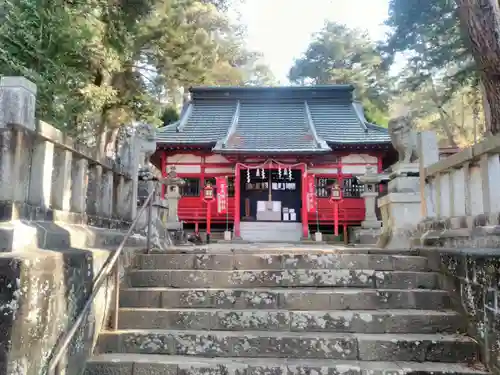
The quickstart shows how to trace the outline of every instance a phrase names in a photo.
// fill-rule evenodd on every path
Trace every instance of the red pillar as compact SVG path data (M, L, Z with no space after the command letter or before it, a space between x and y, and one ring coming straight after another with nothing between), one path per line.
M334 201L333 203L334 215L334 235L337 236L339 235L339 229L338 231L339 223L339 203L338 201Z
M166 166L166 153L163 151L162 150L160 155L161 159L161 170L162 176L164 179L167 175ZM166 187L163 183L161 186L161 198L164 199L165 199L165 189Z
M308 211L307 210L307 178L306 167L303 163L300 167L302 183L301 184L302 188L301 189L301 196L302 204L301 208L302 230L303 230L302 237L306 240L309 236Z
M208 236L208 238L210 238L211 230L211 215L212 217L211 211L211 207L212 201L210 200L208 201L207 202L207 215L206 219L207 221L207 225L206 232Z
M241 235L240 230L240 214L241 186L240 182L241 176L240 164L236 162L235 170L235 174L234 185L235 189L234 204L234 230L233 228L235 238L240 238Z

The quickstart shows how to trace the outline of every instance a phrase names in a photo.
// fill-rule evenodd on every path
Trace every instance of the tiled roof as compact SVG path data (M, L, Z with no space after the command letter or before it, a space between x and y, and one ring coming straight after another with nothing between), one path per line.
M236 101L198 101L191 104L191 109L186 110L183 117L180 121L157 130L157 141L161 143L169 143L176 144L180 143L189 144L201 144L214 143L225 137L230 126L236 107Z
M245 150L250 151L283 151L287 150L304 151L325 151L330 149L322 147L315 138L309 124L304 102L279 103L281 102L267 103L246 102L242 101L240 107L238 121L226 144L221 147L216 147L216 150L235 151Z
M221 89L194 91L194 99L184 112L180 121L157 130L157 139L159 143L175 145L182 144L215 146L213 151L226 152L236 151L319 152L330 150L327 144L360 144L389 143L390 139L387 129L367 122L364 117L362 107L351 100L351 87L344 86L330 89L326 87L310 88L310 96L306 98L308 89L302 88L299 93L288 93L282 88L283 92L290 96L280 99L279 90L274 94L272 87L262 93L241 88L227 93ZM264 94L271 96L258 96Z
M330 143L385 143L391 141L387 129L365 122L362 114L358 113L355 105L351 102L342 101L314 100L309 100L308 103L312 119L319 137Z

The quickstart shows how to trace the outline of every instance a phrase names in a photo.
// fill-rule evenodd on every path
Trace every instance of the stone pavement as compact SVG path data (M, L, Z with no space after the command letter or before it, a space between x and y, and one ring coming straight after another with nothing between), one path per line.
M138 254L128 275L128 286L121 291L119 330L101 332L95 355L87 365L86 375L213 374L352 374L435 373L476 374L487 372L479 363L477 343L463 332L465 322L459 314L452 310L449 294L441 289L439 274L430 268L426 258L409 251L387 251L378 249L286 244L215 244L207 246L176 248L167 253Z

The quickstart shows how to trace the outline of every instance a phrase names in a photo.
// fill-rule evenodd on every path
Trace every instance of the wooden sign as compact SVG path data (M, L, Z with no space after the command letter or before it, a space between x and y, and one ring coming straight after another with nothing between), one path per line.
M222 213L226 213L228 208L228 189L226 177L216 177L216 181L217 201L217 211L219 214Z
M307 210L309 213L314 212L316 212L317 208L316 186L315 185L315 176L313 175L308 175L307 178Z

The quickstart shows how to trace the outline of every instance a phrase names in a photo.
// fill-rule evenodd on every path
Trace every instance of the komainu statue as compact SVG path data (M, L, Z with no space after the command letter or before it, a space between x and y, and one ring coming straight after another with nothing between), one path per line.
M156 150L156 133L155 129L152 125L145 123L138 122L133 124L135 129L135 136L137 140L141 157L139 161L141 166L145 166L149 165L149 160Z
M408 116L400 116L389 121L388 129L392 144L398 153L398 162L407 164L416 162L418 158L417 147L417 136L413 128L412 119Z

